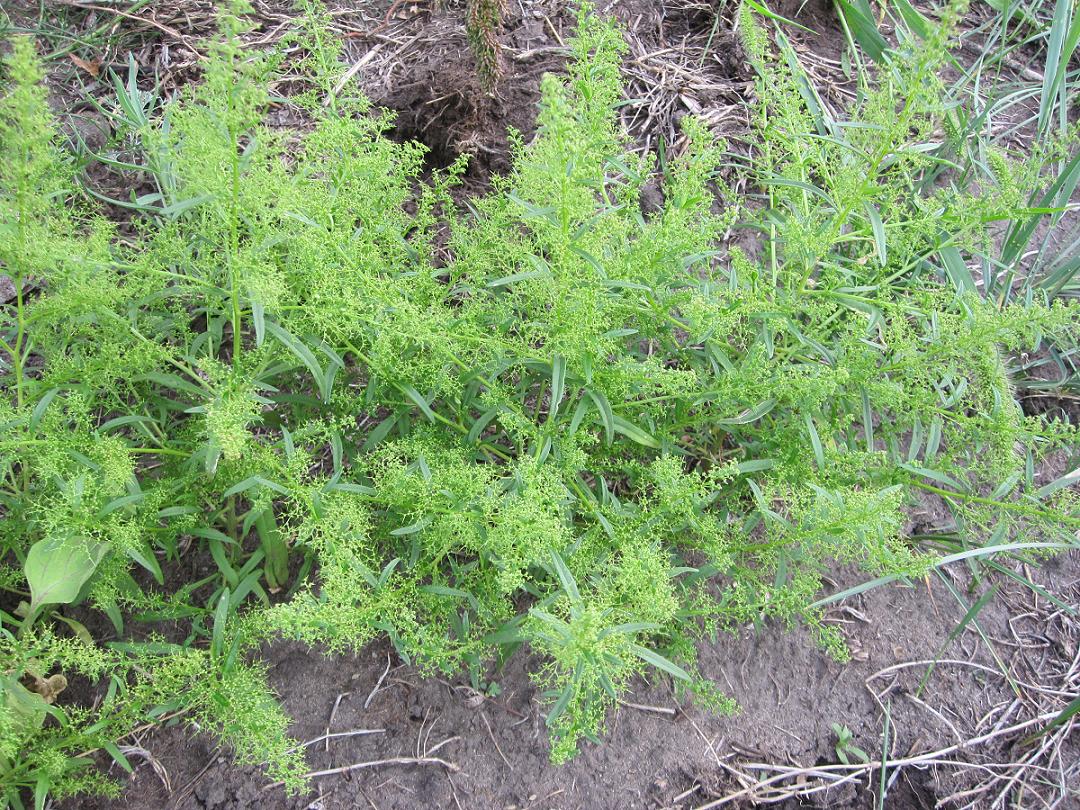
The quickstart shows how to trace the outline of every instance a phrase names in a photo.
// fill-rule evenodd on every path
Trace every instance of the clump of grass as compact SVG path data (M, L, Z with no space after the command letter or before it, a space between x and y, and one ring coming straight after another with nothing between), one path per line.
M545 77L536 139L514 138L514 171L461 209L450 195L465 161L422 183L423 147L387 139L388 120L362 99L334 92L345 72L314 8L301 35L311 86L294 98L313 120L310 132L282 132L265 124L274 59L242 52L243 4L224 12L204 81L151 117L126 104L121 136L142 146L142 170L157 190L128 203L135 217L123 239L72 192L73 178L43 99L31 45L16 46L0 116L5 128L0 227L27 238L6 241L0 261L22 292L3 312L1 586L25 602L0 616L2 677L0 786L13 804L23 790L59 794L106 787L82 765L93 748L124 762L114 742L143 718L183 712L297 790L302 768L253 653L268 638L284 635L333 652L359 648L381 634L422 671L469 671L477 684L521 644L537 651L555 761L602 734L607 715L634 676L669 677L717 711L733 705L696 670L694 645L706 633L768 618L807 622L833 656L845 657L842 636L820 619L821 576L834 561L858 563L882 578L916 577L941 559L903 536L906 503L927 492L950 502L974 557L1006 548L1064 546L1080 521L1076 496L1064 485L1035 486L1030 470L1040 455L1076 444L1076 428L1020 412L1006 365L1010 352L1076 344L1077 310L1045 293L1005 307L980 296L964 270L988 220L1032 215L1022 193L919 185L939 164L928 141L946 113L936 79L957 5L932 37L893 57L893 70L866 93L849 124L826 117L791 60L778 57L754 13L744 10L740 26L759 78L758 150L748 170L769 201L748 224L760 236L755 252L719 249L736 210L715 171L725 154L694 119L685 123L689 147L664 165L664 206L646 218L639 198L654 165L632 154L616 119L623 38L583 7L567 75ZM123 637L133 622L181 621L184 638L98 645L62 607L75 603L104 613ZM96 711L51 705L34 685L54 672L109 679L109 701ZM216 573L192 583L165 574L184 553L212 558ZM448 261L434 249L440 227L449 228Z

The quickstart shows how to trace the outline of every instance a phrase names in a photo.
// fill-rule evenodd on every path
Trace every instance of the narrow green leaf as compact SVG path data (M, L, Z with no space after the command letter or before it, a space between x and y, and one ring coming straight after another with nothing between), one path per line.
M973 277L957 248L952 246L939 247L938 253L947 276L959 293L974 292L978 289Z
M861 396L862 403L864 436L868 451L873 452L875 443L874 434L872 406L867 391L863 390Z
M222 496L226 498L245 492L250 489L261 487L265 487L285 496L289 495L289 490L281 485L266 479L261 476L255 475L247 478L231 487L224 492Z
M807 413L803 413L804 419L809 435L813 449L815 459L819 473L825 470L825 457L823 447L812 417Z
M776 461L772 459L753 459L739 463L736 468L738 475L745 475L770 469L776 466Z
M715 424L729 426L751 424L771 412L777 403L774 399L767 399L757 405L744 411L735 417L727 418L721 418L713 420Z
M1066 487L1072 486L1080 484L1080 466L1070 472L1047 484L1037 490L1034 494L1035 498L1041 500L1058 491Z
M930 34L932 30L932 25L929 19L920 12L907 0L891 0L891 2L899 11L902 18L907 26L921 39L926 39Z
M35 406L32 413L29 424L30 433L35 434L45 412L60 390L59 388L53 388L46 392L39 400Z
M140 492L131 494L114 499L109 502L99 510L98 517L103 518L115 511L134 504L140 503L145 497L144 493Z
M376 447L386 438L396 425L400 416L397 414L392 414L385 418L369 433L360 450L365 453L369 452Z
M151 550L135 546L125 548L124 553L142 567L150 572L159 585L164 583L163 574L156 556Z
M871 224L874 240L879 262L882 267L886 266L887 262L887 246L885 230L879 211L871 202L867 201L864 205L864 209Z
M573 436L576 432L589 408L589 403L592 397L584 397L579 400L572 416L570 424L567 430L568 435Z
M660 629L661 625L654 622L629 622L605 628L598 635L599 638L605 638L609 636L622 634L631 635L640 632Z
M613 428L614 432L622 434L633 441L646 447L657 449L661 446L659 442L639 427L620 416L613 415Z
M486 411L482 414L473 422L467 435L467 440L470 444L474 444L478 442L481 435L498 414L498 408L493 408Z
M561 587L570 599L572 604L577 605L581 603L581 597L575 579L567 567L560 554L553 549L550 553L550 558L555 571L560 582Z
M564 394L566 374L566 365L565 358L561 355L557 354L553 356L552 365L552 379L550 400L551 404L549 410L549 421L554 419L557 414L559 406L563 398Z
M768 7L753 0L744 0L745 4L764 17L771 20L788 25L812 34L816 34L817 32L793 20L771 11Z
M1020 542L996 545L987 547L970 549L940 558L932 563L931 568L940 568L953 563L969 559L992 556L996 554L1014 551L1042 549L1073 549L1076 545L1065 543L1042 542L1024 543ZM819 599L807 606L808 609L816 609L842 600L850 596L856 595L903 578L902 574L889 574L863 583Z
M545 724L550 727L564 712L572 696L575 689L575 683L572 681L566 684L555 703L549 711L545 720Z
M691 677L686 671L665 657L649 649L636 644L631 644L630 649L640 658L655 667L667 673L680 680L690 681Z
M415 523L389 531L391 536L406 536L418 533L429 526L433 522L433 518L428 516Z
M606 441L609 445L614 441L615 425L615 421L611 406L604 394L595 391L586 387L585 392L592 400L596 406L600 416L605 432Z
M376 494L376 490L372 487L354 483L338 481L327 485L325 491L339 491L354 494L370 496Z
M256 346L261 347L264 343L266 327L265 310L264 306L258 302L252 302L252 318L256 335Z
M123 754L113 741L105 740L102 744L104 749L119 766L129 774L133 773L133 769L130 763L124 754Z
M407 384L398 384L398 388L412 401L414 402L430 422L436 422L436 417L427 400L423 395L412 386Z
M1024 745L1033 742L1051 731L1065 724L1073 717L1080 713L1080 696L1077 696L1052 720L1045 726L1035 734L1021 741Z
M267 320L265 324L267 331L292 353L308 368L318 385L323 386L324 374L322 368L314 354L309 347L289 332L271 320Z
M920 680L915 693L916 698L920 696L944 651L965 629L978 615L982 610L996 595L1001 583L995 583L992 587L986 590L977 601L972 604L961 619L951 630L946 640L940 647Z
M960 492L967 492L968 488L947 474L939 471L904 463L900 463L900 467L920 477L930 479Z
M230 609L230 591L227 586L222 592L215 610L211 643L211 655L216 658L220 657L224 650L224 636Z
M888 43L879 31L867 0L835 0L840 12L857 43L875 62L884 63L885 54L888 49Z
M541 257L531 254L527 257L534 269L519 272L493 280L487 283L487 288L497 288L511 285L521 281L543 278L551 278L553 274L550 265Z
M1043 137L1048 134L1051 121L1051 115L1058 100L1058 92L1067 84L1066 74L1069 69L1069 62L1080 38L1080 9L1076 5L1075 0L1057 0L1054 14L1046 44L1046 60L1043 71L1043 86L1039 98L1038 131Z
M272 508L268 507L259 514L255 521L255 528L260 540L261 549L265 556L265 562L264 571L271 591L285 585L288 579L288 548L285 539L277 525Z

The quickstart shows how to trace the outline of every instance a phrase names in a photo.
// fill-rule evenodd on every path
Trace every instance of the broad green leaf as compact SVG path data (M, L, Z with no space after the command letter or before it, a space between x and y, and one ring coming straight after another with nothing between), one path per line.
M42 697L36 693L29 690L19 682L20 672L7 675L0 676L0 697L7 711L15 722L15 730L20 731L41 728L48 714L48 706Z
M31 589L31 605L32 611L46 604L69 604L76 599L84 584L88 581L107 552L110 544L95 541L80 534L42 539L33 545L27 555L24 566L24 572Z

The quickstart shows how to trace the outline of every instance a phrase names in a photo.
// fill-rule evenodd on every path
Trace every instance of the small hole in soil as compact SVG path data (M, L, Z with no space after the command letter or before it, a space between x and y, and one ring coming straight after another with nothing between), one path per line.
M470 66L453 62L443 62L437 71L426 71L410 83L399 85L379 103L397 112L392 138L399 141L416 141L428 147L424 168L428 173L448 168L464 151L473 154L467 175L468 179L483 179L487 175L485 158L490 148L490 127L481 126L487 107L487 99L477 85Z
M377 105L396 111L397 115L391 137L401 142L413 140L428 147L424 170L429 173L449 167L463 152L471 155L464 179L465 185L475 192L488 188L492 173L506 173L510 168L507 126L512 126L527 134L534 130L538 89L537 79L521 80L507 75L497 96L489 96L479 86L471 60L444 61L434 70L426 71L410 83L396 86L388 95L376 100Z
M411 108L399 109L393 134L394 139L401 142L416 141L426 146L425 169L428 173L447 168L457 159L459 153L456 146L454 128L460 121L453 108L461 106L460 98L455 105L453 99L446 99L447 106L432 113L436 105L422 103Z
M1046 416L1053 418L1066 420L1075 424L1080 418L1080 406L1066 398L1059 397L1051 393L1036 393L1020 397L1020 403L1023 413L1027 416Z

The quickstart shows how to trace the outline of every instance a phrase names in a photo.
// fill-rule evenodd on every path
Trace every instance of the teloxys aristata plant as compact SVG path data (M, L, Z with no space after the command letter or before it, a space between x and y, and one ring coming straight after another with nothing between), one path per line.
M204 80L153 117L123 85L116 121L145 163L113 163L146 187L123 204L136 214L122 236L75 197L72 173L46 107L31 43L15 43L1 113L0 262L19 292L3 309L1 585L10 596L0 642L0 780L7 798L108 788L87 764L98 749L125 763L116 741L142 721L182 713L297 789L303 768L254 655L261 641L282 635L337 653L387 635L402 658L427 671L469 671L477 687L520 644L537 651L555 760L601 734L608 712L636 675L670 677L717 710L732 706L694 667L695 642L705 633L768 617L808 622L834 656L845 656L842 639L813 606L831 562L857 562L876 574L917 576L938 558L902 536L906 503L925 493L948 500L974 555L984 545L1065 543L1080 521L1075 497L1064 485L1035 486L1032 461L1076 440L1073 428L1022 415L1006 373L1009 352L1076 340L1076 308L1036 299L1001 308L980 299L952 259L981 250L986 221L1029 214L1025 187L913 191L914 181L938 164L924 139L943 124L934 81L949 29L902 53L854 111L859 129L824 120L787 60L780 62L752 12L740 21L760 82L752 179L767 195L755 253L720 248L735 214L715 172L724 155L694 120L687 120L688 147L664 165L662 208L644 216L639 193L655 167L632 153L615 117L623 42L617 30L583 8L566 75L545 77L536 138L515 137L513 172L460 208L450 195L464 162L422 183L423 148L384 137L390 121L339 83L345 69L316 9L299 35L310 84L290 100L309 114L311 131L287 132L265 124L274 63L241 48L243 4L223 15ZM104 685L105 700L93 711L68 704L57 690L76 674ZM123 641L95 641L77 617L100 610ZM217 570L201 581L184 581L177 560L204 554ZM1000 165L1037 184L1042 175L1004 157ZM1054 159L1076 159L1062 142Z

